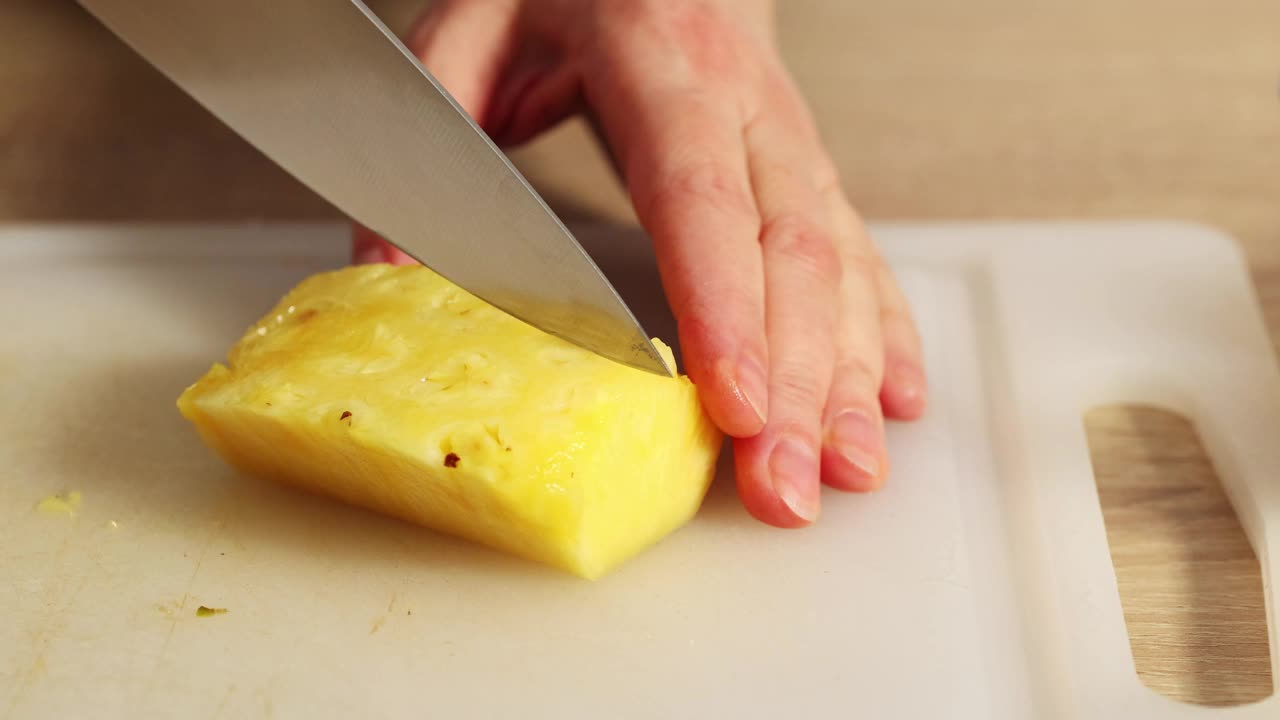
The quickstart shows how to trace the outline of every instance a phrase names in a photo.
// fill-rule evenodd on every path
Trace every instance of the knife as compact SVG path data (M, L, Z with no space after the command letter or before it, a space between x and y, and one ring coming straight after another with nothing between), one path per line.
M388 28L359 0L80 0L81 5L238 134L337 208L464 289L533 326L623 364L666 376L672 372L638 321L579 243L505 156Z

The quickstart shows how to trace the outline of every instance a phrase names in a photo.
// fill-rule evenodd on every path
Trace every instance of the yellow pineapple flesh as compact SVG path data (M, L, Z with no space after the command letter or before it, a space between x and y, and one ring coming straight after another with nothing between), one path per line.
M697 510L711 482L722 438L703 412L688 378L665 378L617 364L544 333L496 309L421 266L368 265L313 275L289 293L231 349L227 365L218 364L183 393L177 404L210 446L244 472L297 486L567 570L594 579L686 523ZM670 363L672 351L657 343Z

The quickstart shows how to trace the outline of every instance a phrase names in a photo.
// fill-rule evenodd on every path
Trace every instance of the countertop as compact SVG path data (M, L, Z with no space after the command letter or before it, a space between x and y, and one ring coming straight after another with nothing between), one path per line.
M1217 225L1238 238L1245 248L1272 337L1280 337L1280 9L1275 0L1081 0L1071 3L1029 3L1018 0L890 0L851 2L795 0L779 4L783 50L810 100L855 204L872 220L985 219L1179 218ZM13 0L0 6L0 221L317 219L338 217L335 211L243 143L68 2ZM1134 653L1143 683L1174 698L1205 704L1231 704L1264 697L1273 690L1258 565L1188 421L1147 408L1106 408L1090 413L1086 422ZM582 125L573 121L514 156L563 216L631 220L625 196ZM393 27L402 27L417 9L411 0L371 2Z

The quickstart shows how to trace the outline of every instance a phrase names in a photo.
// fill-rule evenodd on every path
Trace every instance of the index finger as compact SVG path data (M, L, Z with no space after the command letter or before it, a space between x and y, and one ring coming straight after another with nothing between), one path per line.
M618 157L640 220L653 237L664 286L677 321L686 367L712 420L731 437L750 437L762 430L768 410L768 355L765 335L763 266L758 241L759 223L747 169L740 122L731 103L724 102L713 92L667 85L650 88L638 75L651 73L652 68L610 79L597 105L603 130Z

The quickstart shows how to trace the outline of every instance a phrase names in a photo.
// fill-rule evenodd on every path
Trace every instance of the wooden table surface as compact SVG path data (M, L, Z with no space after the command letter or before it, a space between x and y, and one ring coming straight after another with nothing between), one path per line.
M870 219L1181 218L1216 224L1244 243L1273 338L1280 327L1280 4L1272 0L1086 0L1056 3L1015 0L790 0L779 4L783 49L810 99L854 200ZM66 1L10 0L0 5L0 221L315 219L338 214L238 139ZM1267 696L1272 688L1259 568L1188 422L1146 409L1103 409L1090 415L1087 425L1135 657L1144 683L1177 699L1206 704L1231 704ZM631 218L625 197L580 125L572 123L516 154L517 161L563 214ZM402 27L416 9L412 0L372 2L392 27Z

